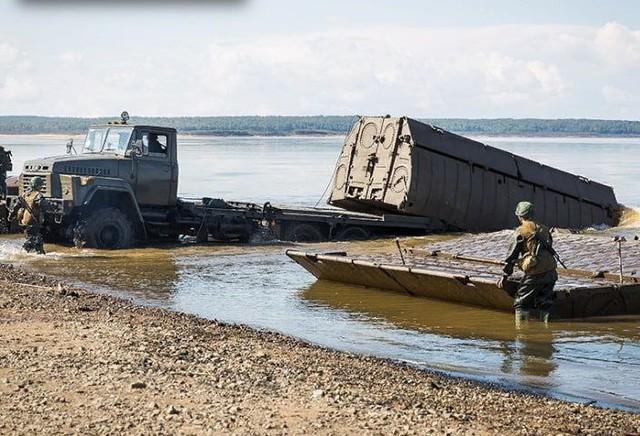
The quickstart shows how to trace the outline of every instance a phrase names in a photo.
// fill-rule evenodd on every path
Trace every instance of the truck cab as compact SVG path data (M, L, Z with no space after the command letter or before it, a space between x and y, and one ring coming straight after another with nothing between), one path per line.
M76 156L66 158L68 173L110 176L126 180L130 185L141 207L175 206L177 198L178 170L177 157L176 130L171 128L143 125L112 124L102 126L94 126L89 129L80 153ZM95 168L87 164L93 160L102 164Z
M177 132L174 128L128 124L128 115L123 113L122 120L90 127L82 144L78 147L71 142L66 146L68 154L26 161L18 181L18 194L24 193L33 178L39 175L44 181L42 192L50 204L47 215L46 225L48 240L72 240L77 245L104 248L123 248L131 245L134 240L147 238L146 222L154 220L161 223L166 223L177 203L178 172L177 153Z

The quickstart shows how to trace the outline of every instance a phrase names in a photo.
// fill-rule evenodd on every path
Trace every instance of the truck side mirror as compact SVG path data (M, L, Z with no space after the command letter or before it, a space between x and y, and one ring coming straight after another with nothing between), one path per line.
M70 138L66 145L66 154L71 154L72 152L77 155L77 153L74 147L74 143L73 138Z

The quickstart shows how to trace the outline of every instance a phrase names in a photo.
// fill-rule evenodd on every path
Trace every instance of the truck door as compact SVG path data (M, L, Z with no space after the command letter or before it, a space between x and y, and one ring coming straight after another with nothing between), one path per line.
M353 153L346 195L354 198L376 200L383 200L390 173L392 168L395 155L399 122L398 118L373 118L362 125L359 133L357 146L353 148Z
M142 156L136 159L136 170L135 191L138 201L141 205L156 206L165 206L170 205L171 201L172 181L172 174L170 136L166 132L149 129L141 129L137 131L137 139L142 141Z

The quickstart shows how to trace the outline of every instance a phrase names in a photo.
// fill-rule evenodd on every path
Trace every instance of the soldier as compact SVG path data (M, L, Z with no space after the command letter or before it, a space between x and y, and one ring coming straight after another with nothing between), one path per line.
M44 184L42 178L36 176L31 180L29 190L20 196L12 209L10 216L11 220L16 219L21 226L25 228L25 241L22 247L28 252L36 251L39 254L45 254L43 243L42 228L44 221L44 212L49 204L40 191Z
M6 233L9 231L8 212L6 200L7 192L7 187L6 182L7 172L12 170L12 162L11 158L12 156L11 151L5 150L3 146L0 146L0 233Z
M547 323L554 298L553 290L557 277L557 265L554 251L552 247L552 238L548 227L534 222L534 204L525 201L518 203L515 212L520 224L515 233L515 239L512 243L509 253L505 261L504 274L498 285L503 288L506 279L511 275L516 264L524 273L516 291L514 303L516 326L520 326L520 322L528 320L530 310L537 308L540 314L540 320Z
M7 189L6 182L7 172L12 170L12 155L11 151L5 150L3 146L0 146L0 196L5 200L7 193Z

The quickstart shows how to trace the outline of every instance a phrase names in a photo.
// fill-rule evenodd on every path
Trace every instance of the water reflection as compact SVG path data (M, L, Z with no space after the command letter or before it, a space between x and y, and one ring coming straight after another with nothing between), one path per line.
M368 318L384 321L403 328L462 337L473 337L491 340L498 339L511 340L515 339L512 316L507 313L423 298L417 298L402 294L344 284L324 280L320 280L303 289L300 296L310 303L351 312L366 313Z
M532 324L517 331L514 342L507 342L503 343L504 351L504 360L501 366L502 372L510 374L519 374L523 376L532 376L549 379L557 365L553 359L555 350L553 343L553 333L550 329L539 324Z
M460 337L470 337L493 340L516 341L521 332L515 329L512 313L430 299L413 297L403 294L323 280L318 280L301 290L300 297L313 304L351 312L366 313L368 318L384 321L399 327L426 332L430 332ZM588 322L553 322L546 327L541 323L532 319L523 330L527 340L541 341L553 338L553 331L561 331L568 335L582 335L588 332L598 335L623 339L640 339L640 325L636 317L620 317L615 322L592 320Z
M548 378L557 366L554 360L553 330L540 323L532 322L519 331L514 328L512 314L422 298L418 298L320 280L303 290L300 297L313 304L366 315L368 319L386 322L398 327L460 338L481 339L488 341L500 341L494 346L502 355L502 361L499 366L502 373L507 374Z
M414 363L421 363L456 373L462 365L468 374L494 374L494 381L510 383L516 381L519 386L527 386L539 392L575 400L596 401L601 404L622 406L634 409L640 408L640 393L634 387L640 380L640 325L635 318L620 319L615 322L557 322L546 325L532 320L523 329L515 330L512 314L382 291L320 280L304 288L299 296L311 305L325 307L335 311L346 312L379 324L387 329L402 329L449 339L446 363L442 361L441 344L426 339L414 342L404 339L413 346Z

